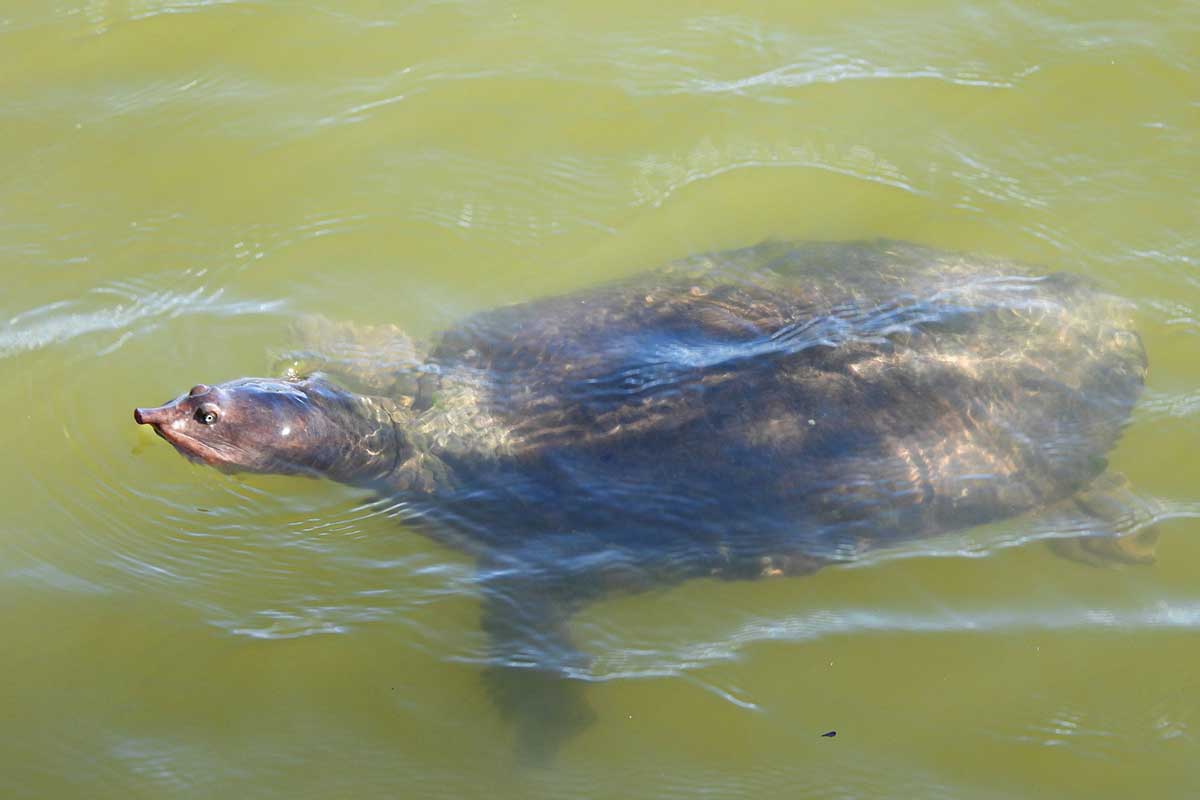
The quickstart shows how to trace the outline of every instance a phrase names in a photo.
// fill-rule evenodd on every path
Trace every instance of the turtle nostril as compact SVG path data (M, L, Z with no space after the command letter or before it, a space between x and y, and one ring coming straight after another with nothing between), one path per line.
M189 392L189 396L194 397L205 394L210 391L210 387L204 384L198 384L193 386Z

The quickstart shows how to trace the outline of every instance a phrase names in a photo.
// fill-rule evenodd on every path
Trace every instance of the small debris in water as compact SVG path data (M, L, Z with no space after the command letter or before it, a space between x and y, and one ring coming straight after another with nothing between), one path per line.
M825 738L833 738L837 736L837 730L830 730L820 735Z

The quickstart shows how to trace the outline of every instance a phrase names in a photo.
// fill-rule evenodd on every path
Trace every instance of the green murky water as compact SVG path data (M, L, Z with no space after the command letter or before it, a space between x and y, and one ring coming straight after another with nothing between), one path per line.
M880 11L875 4L683 3L296 2L193 0L8 1L0 5L0 407L5 458L0 466L0 627L5 656L0 692L0 795L17 798L400 797L1188 797L1200 790L1200 252L1200 3L1182 1L1134 11L1125 3L924 3ZM991 547L984 531L938 550L789 581L696 584L596 604L575 621L576 638L597 658L588 692L599 719L544 768L523 767L479 680L480 635L468 561L367 510L353 490L291 478L233 478L192 467L129 419L132 406L162 401L189 384L265 372L295 316L310 312L431 332L472 310L593 283L688 254L778 238L881 237L1005 255L1083 273L1132 300L1151 361L1150 387L1111 462L1163 510L1157 566L1098 570L1055 559L1041 546Z

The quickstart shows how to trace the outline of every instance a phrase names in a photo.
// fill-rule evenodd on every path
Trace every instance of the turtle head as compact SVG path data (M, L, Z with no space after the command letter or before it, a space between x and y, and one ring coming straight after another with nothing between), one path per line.
M373 399L349 393L317 377L300 380L245 378L211 386L198 384L185 394L161 406L133 410L136 423L149 425L188 459L227 472L249 472L322 476L349 482L369 474L371 478L387 471L395 461L395 432L385 411Z

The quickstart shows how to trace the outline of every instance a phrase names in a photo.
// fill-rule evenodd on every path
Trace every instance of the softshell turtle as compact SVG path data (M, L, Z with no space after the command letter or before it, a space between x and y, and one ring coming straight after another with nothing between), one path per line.
M134 412L187 457L222 469L321 476L393 496L416 526L477 556L484 593L483 623L492 644L491 684L502 707L533 746L548 746L587 717L577 682L559 677L580 662L566 635L567 618L583 603L614 589L639 589L694 577L745 578L798 574L909 538L959 529L1062 503L1104 509L1099 476L1143 386L1147 359L1123 304L1071 274L1037 275L1010 261L943 252L905 242L777 243L693 257L640 276L591 290L482 312L444 333L424 355L398 330L312 322L305 336L315 342L297 361L322 373L201 385L166 405ZM1151 557L1146 539L1097 537L1077 553L1135 561Z

